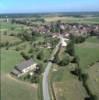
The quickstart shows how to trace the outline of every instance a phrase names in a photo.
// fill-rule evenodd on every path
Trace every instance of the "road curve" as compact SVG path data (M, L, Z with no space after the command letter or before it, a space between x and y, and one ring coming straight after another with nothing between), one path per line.
M49 61L44 72L43 77L42 83L43 93L43 100L51 100L50 97L49 89L48 84L48 75L52 65L52 62ZM60 41L56 46L52 53L51 58L49 59L53 60L54 58L54 56L57 52L59 48L60 44Z

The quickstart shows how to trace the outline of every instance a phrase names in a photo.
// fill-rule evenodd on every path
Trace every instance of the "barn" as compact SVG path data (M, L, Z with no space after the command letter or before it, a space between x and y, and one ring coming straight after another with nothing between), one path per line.
M30 59L25 61L24 61L19 64L17 64L11 72L11 74L15 75L15 76L19 77L28 72L34 70L36 70L37 65L38 64L32 61L34 60Z

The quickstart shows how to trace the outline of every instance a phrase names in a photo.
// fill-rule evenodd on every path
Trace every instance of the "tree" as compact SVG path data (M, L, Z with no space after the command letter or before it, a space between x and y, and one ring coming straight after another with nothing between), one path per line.
M34 74L31 79L31 83L38 83L39 81L39 76L36 74Z
M84 42L86 38L82 36L76 36L75 39L75 43L80 43Z
M70 62L73 63L79 63L79 57L75 55L73 58L74 59Z
M74 46L74 42L71 40L67 46L66 48L66 52L71 56L74 56L75 54Z
M37 55L37 59L41 60L44 59L44 55L42 49Z
M31 47L30 50L29 49L28 53L33 53L33 49Z
M19 53L22 55L24 59L28 60L30 57L24 52Z
M41 63L37 65L37 68L35 72L37 74L41 74L43 71L43 64Z
M68 55L64 55L63 59L59 62L59 65L63 66L68 65L70 60L69 61L69 56Z

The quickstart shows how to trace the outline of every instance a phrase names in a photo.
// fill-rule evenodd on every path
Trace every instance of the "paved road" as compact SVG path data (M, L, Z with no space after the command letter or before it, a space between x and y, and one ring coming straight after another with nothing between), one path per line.
M43 76L42 86L43 90L43 100L50 100L50 95L48 85L48 75L52 65L52 62L49 61L47 65L44 73ZM60 42L56 45L55 49L54 49L50 59L53 60L54 58L54 56L57 52L59 48Z

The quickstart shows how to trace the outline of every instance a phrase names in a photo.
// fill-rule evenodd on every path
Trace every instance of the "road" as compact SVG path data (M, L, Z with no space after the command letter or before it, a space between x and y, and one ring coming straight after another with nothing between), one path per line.
M49 61L46 67L45 71L43 75L42 85L43 91L43 100L50 100L50 96L48 82L48 75L52 65L52 63L53 62ZM55 49L54 49L50 59L53 60L54 58L54 56L57 52L59 48L60 44L60 42L56 45Z

